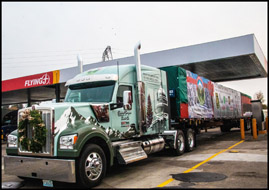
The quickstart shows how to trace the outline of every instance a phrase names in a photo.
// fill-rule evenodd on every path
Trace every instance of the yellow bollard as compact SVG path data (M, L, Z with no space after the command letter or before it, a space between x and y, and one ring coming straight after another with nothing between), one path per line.
M257 139L257 131L256 120L254 117L252 120L252 126L253 138L256 139Z
M240 127L241 135L241 139L244 140L245 138L245 134L244 123L244 119L240 119Z

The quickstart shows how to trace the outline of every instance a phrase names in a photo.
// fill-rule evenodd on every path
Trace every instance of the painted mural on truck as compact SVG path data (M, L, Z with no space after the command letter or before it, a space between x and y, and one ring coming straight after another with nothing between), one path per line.
M146 105L146 133L144 134L149 134L160 133L164 130L168 130L168 99L167 90L166 73L162 71L158 70L157 72L149 71L151 72L144 72L142 76L145 83Z
M187 89L188 99L188 110L189 118L212 118L213 116L213 107L212 103L213 87L213 83L209 80L205 78L186 70Z
M214 95L213 99L214 107L214 117L217 118L237 118L242 116L241 105L241 95L238 91L228 88L216 83L214 83Z

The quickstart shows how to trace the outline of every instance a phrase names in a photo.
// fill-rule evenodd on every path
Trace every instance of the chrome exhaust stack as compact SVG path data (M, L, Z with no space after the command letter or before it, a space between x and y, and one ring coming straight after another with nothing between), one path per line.
M143 135L144 132L146 132L146 114L145 95L145 85L143 81L142 83L141 61L140 63L140 54L139 50L141 49L141 43L139 42L135 45L134 49L135 61L136 65L137 79L137 92L138 99L137 97L138 103L137 109L138 119L138 123L139 127L140 135Z
M83 71L83 62L81 57L78 53L77 59L78 63L78 67L81 74Z
M142 81L141 66L140 55L141 43L139 42L135 45L134 49L135 61L136 65L137 79L138 82Z

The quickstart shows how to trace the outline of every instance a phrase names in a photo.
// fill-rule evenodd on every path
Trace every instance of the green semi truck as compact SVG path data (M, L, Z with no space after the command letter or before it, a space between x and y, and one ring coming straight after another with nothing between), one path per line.
M53 186L53 181L76 183L85 187L93 187L99 184L110 167L117 162L121 164L127 164L147 158L151 154L167 148L173 149L175 155L181 155L186 151L192 151L196 145L196 135L202 127L213 121L225 123L224 121L233 121L237 122L242 115L240 93L231 94L227 100L227 110L225 100L221 94L214 90L212 81L196 76L190 76L192 73L178 67L170 67L159 69L147 66L141 65L139 51L141 46L139 42L135 47L135 65L118 65L92 69L81 73L65 83L68 89L64 102L38 105L18 110L18 129L9 135L4 163L5 174L14 175L23 178L33 178L42 179L45 186Z

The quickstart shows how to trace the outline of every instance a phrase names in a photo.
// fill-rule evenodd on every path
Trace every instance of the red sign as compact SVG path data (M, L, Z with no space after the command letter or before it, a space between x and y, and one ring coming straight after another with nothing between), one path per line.
M43 73L29 76L12 79L8 80L2 81L2 92L8 91L21 89L35 87L49 85L53 84L53 72L45 72L47 73Z

